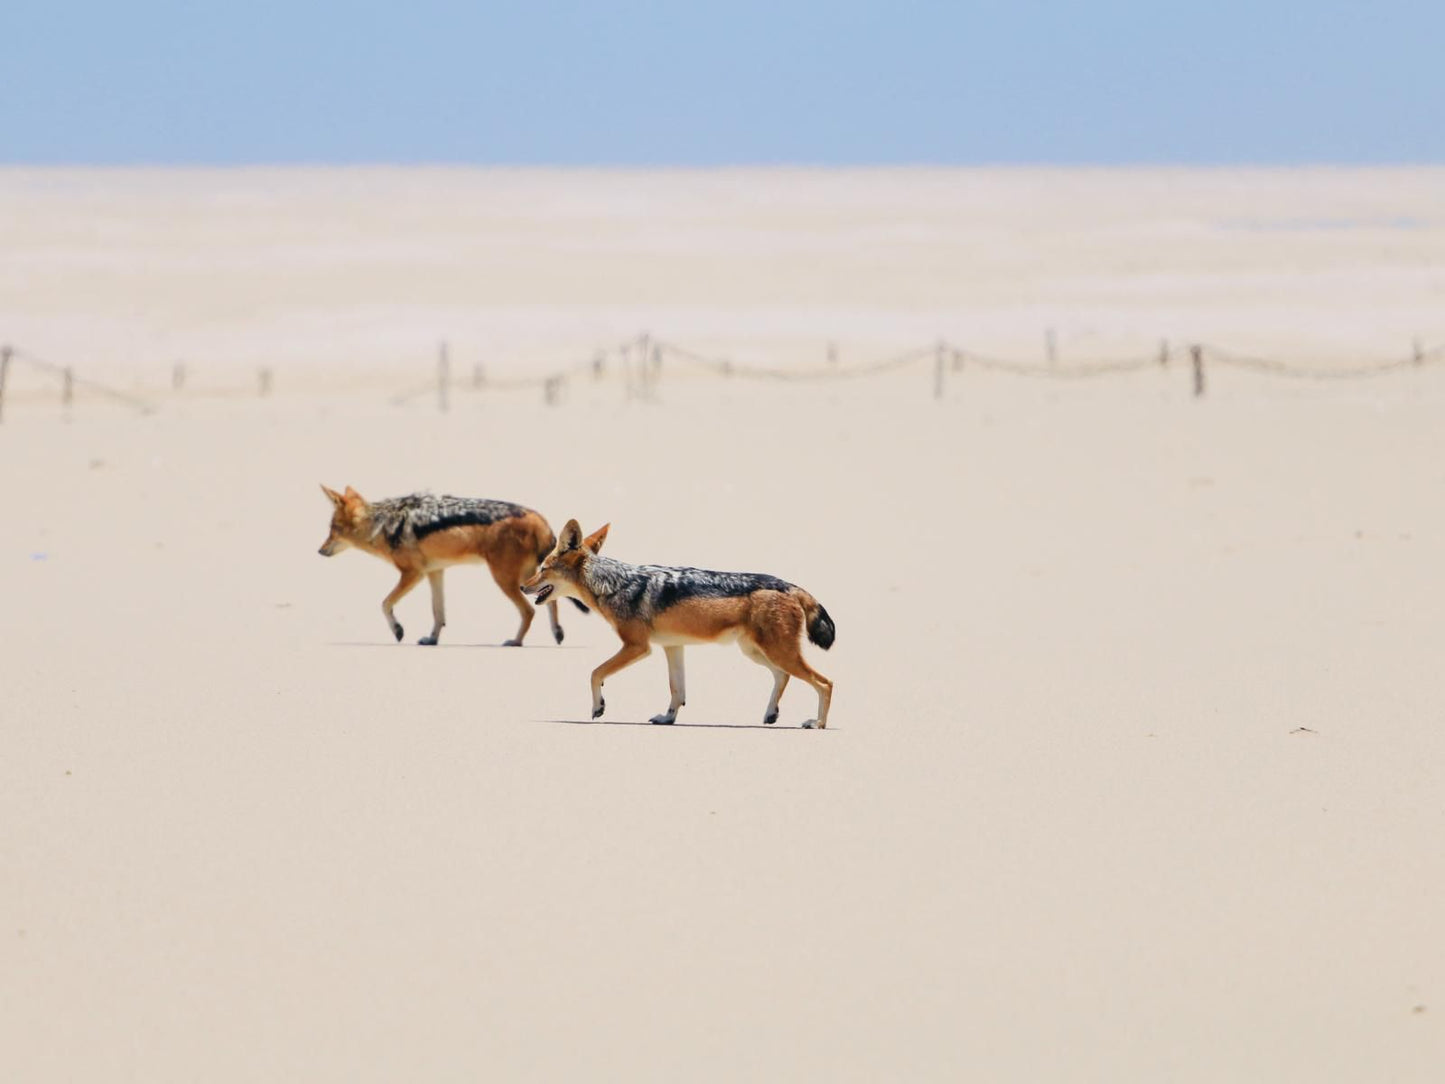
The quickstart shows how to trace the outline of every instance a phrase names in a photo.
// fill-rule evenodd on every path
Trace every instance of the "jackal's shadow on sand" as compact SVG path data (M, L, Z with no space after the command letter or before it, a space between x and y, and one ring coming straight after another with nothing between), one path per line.
M797 731L806 729L798 725L730 723L707 723L677 722L670 724L654 724L646 720L612 720L604 719L547 719L535 721L550 724L579 726L644 727L661 730L705 729L748 729L770 731Z
M352 648L383 648L395 650L401 648L423 648L430 651L454 649L511 651L524 650L563 650L578 651L587 649L586 645L557 644L523 644L520 648L499 643L457 643L453 642L430 645L421 645L414 642L392 643L377 641L329 641L326 646Z

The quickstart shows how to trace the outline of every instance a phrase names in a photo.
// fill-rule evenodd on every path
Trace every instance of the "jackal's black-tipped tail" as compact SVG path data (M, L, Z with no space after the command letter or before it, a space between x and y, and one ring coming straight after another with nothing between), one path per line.
M569 596L569 601L580 611L585 614L590 613L590 608L576 598Z
M807 617L807 633L809 641L827 651L834 643L836 632L835 625L825 608L814 600L814 607Z

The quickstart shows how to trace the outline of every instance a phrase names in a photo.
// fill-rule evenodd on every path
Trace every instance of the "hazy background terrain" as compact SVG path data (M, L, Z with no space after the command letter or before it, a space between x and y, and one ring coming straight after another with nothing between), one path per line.
M975 349L1040 362L1052 328L1060 361L1135 356L1194 341L1319 363L1408 355L1413 339L1445 341L1445 170L1399 168L1294 170L874 170L582 171L397 169L0 172L0 198L12 214L0 277L0 318L8 341L86 374L167 385L174 362L186 362L195 380L249 385L253 367L275 366L278 382L327 380L337 388L376 370L426 375L443 340L463 376L478 362L500 378L576 362L639 332L772 365L820 366L831 342L845 364L946 338Z

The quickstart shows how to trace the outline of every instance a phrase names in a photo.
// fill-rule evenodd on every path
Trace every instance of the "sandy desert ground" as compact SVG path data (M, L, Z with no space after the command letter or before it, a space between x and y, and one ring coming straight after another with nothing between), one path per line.
M425 396L392 403L447 337L458 363L525 375L642 328L762 362L815 366L832 338L846 362L945 336L1038 361L1043 328L1056 327L1065 357L1101 356L1199 337L1326 367L1445 339L1445 231L1438 170L1389 172L553 175L456 173L1 174L0 338L151 399L148 417L84 394L63 418L46 377L18 367L0 433L0 1078L17 1081L746 1080L1428 1082L1445 1066L1445 728L1439 690L1444 627L1445 364L1360 380L1299 381L1225 370L1196 401L1180 364L1080 382L951 370L940 402L926 361L873 380L780 384L666 371L652 401L626 401L616 375L573 382L555 407L528 391L457 391L445 415ZM668 695L660 655L609 681L607 718L588 722L587 673L616 642L601 620L565 609L566 645L501 649L515 616L481 569L451 572L443 646L394 645L377 608L393 574L365 555L317 556L328 512L318 482L384 496L419 488L513 498L590 528L611 521L610 553L622 559L770 571L811 589L837 620L837 646L810 658L838 684L829 730L801 731L814 699L794 684L777 729L758 726L770 680L730 647L689 651L689 702L675 728L644 725ZM411 640L428 625L424 591L398 608ZM240 395L257 364L276 366L275 395ZM165 386L177 358L191 367L186 391Z

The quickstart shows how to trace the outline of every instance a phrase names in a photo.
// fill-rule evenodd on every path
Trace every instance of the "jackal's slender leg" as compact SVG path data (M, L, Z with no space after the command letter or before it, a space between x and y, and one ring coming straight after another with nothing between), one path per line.
M644 657L650 653L651 648L645 641L625 641L621 649L613 656L598 666L591 675L591 686L593 707L592 718L599 718L605 710L605 701L601 692L604 681L607 677Z
M554 601L547 603L550 626L556 643L560 645L563 642L565 634L560 624L557 603Z
M498 563L489 566L492 575L499 588L513 603L517 609L521 619L521 623L514 638L504 642L504 646L521 646L533 620L535 609L520 590L520 581L513 566Z
M665 712L651 718L650 723L662 725L671 724L675 721L678 708L685 704L684 648L680 645L664 647L668 667L669 687L671 695L669 706Z
M404 634L403 628L394 617L393 611L395 604L415 587L421 578L421 573L411 569L402 569L400 575L399 583L383 600L382 607L384 615L397 641L401 640Z
M818 714L816 719L804 721L803 728L812 728L815 724L819 729L826 728L833 683L810 666L803 657L800 646L796 641L787 641L781 644L769 645L763 649L769 661L775 666L807 682L818 692ZM781 685L776 693L781 696Z
M788 672L773 664L757 646L744 639L741 643L742 650L746 657L769 670L774 679L774 687L765 712L763 723L768 726L777 720L779 712L779 701L790 680Z
M441 630L446 623L443 578L443 570L435 570L427 573L428 580L431 592L432 610L434 619L433 629L429 635L420 639L419 644L428 646L437 644Z
M790 676L785 670L769 665L769 669L774 677L774 686L765 713L763 721L765 725L770 725L777 721L779 713L779 705L780 699L790 680Z

